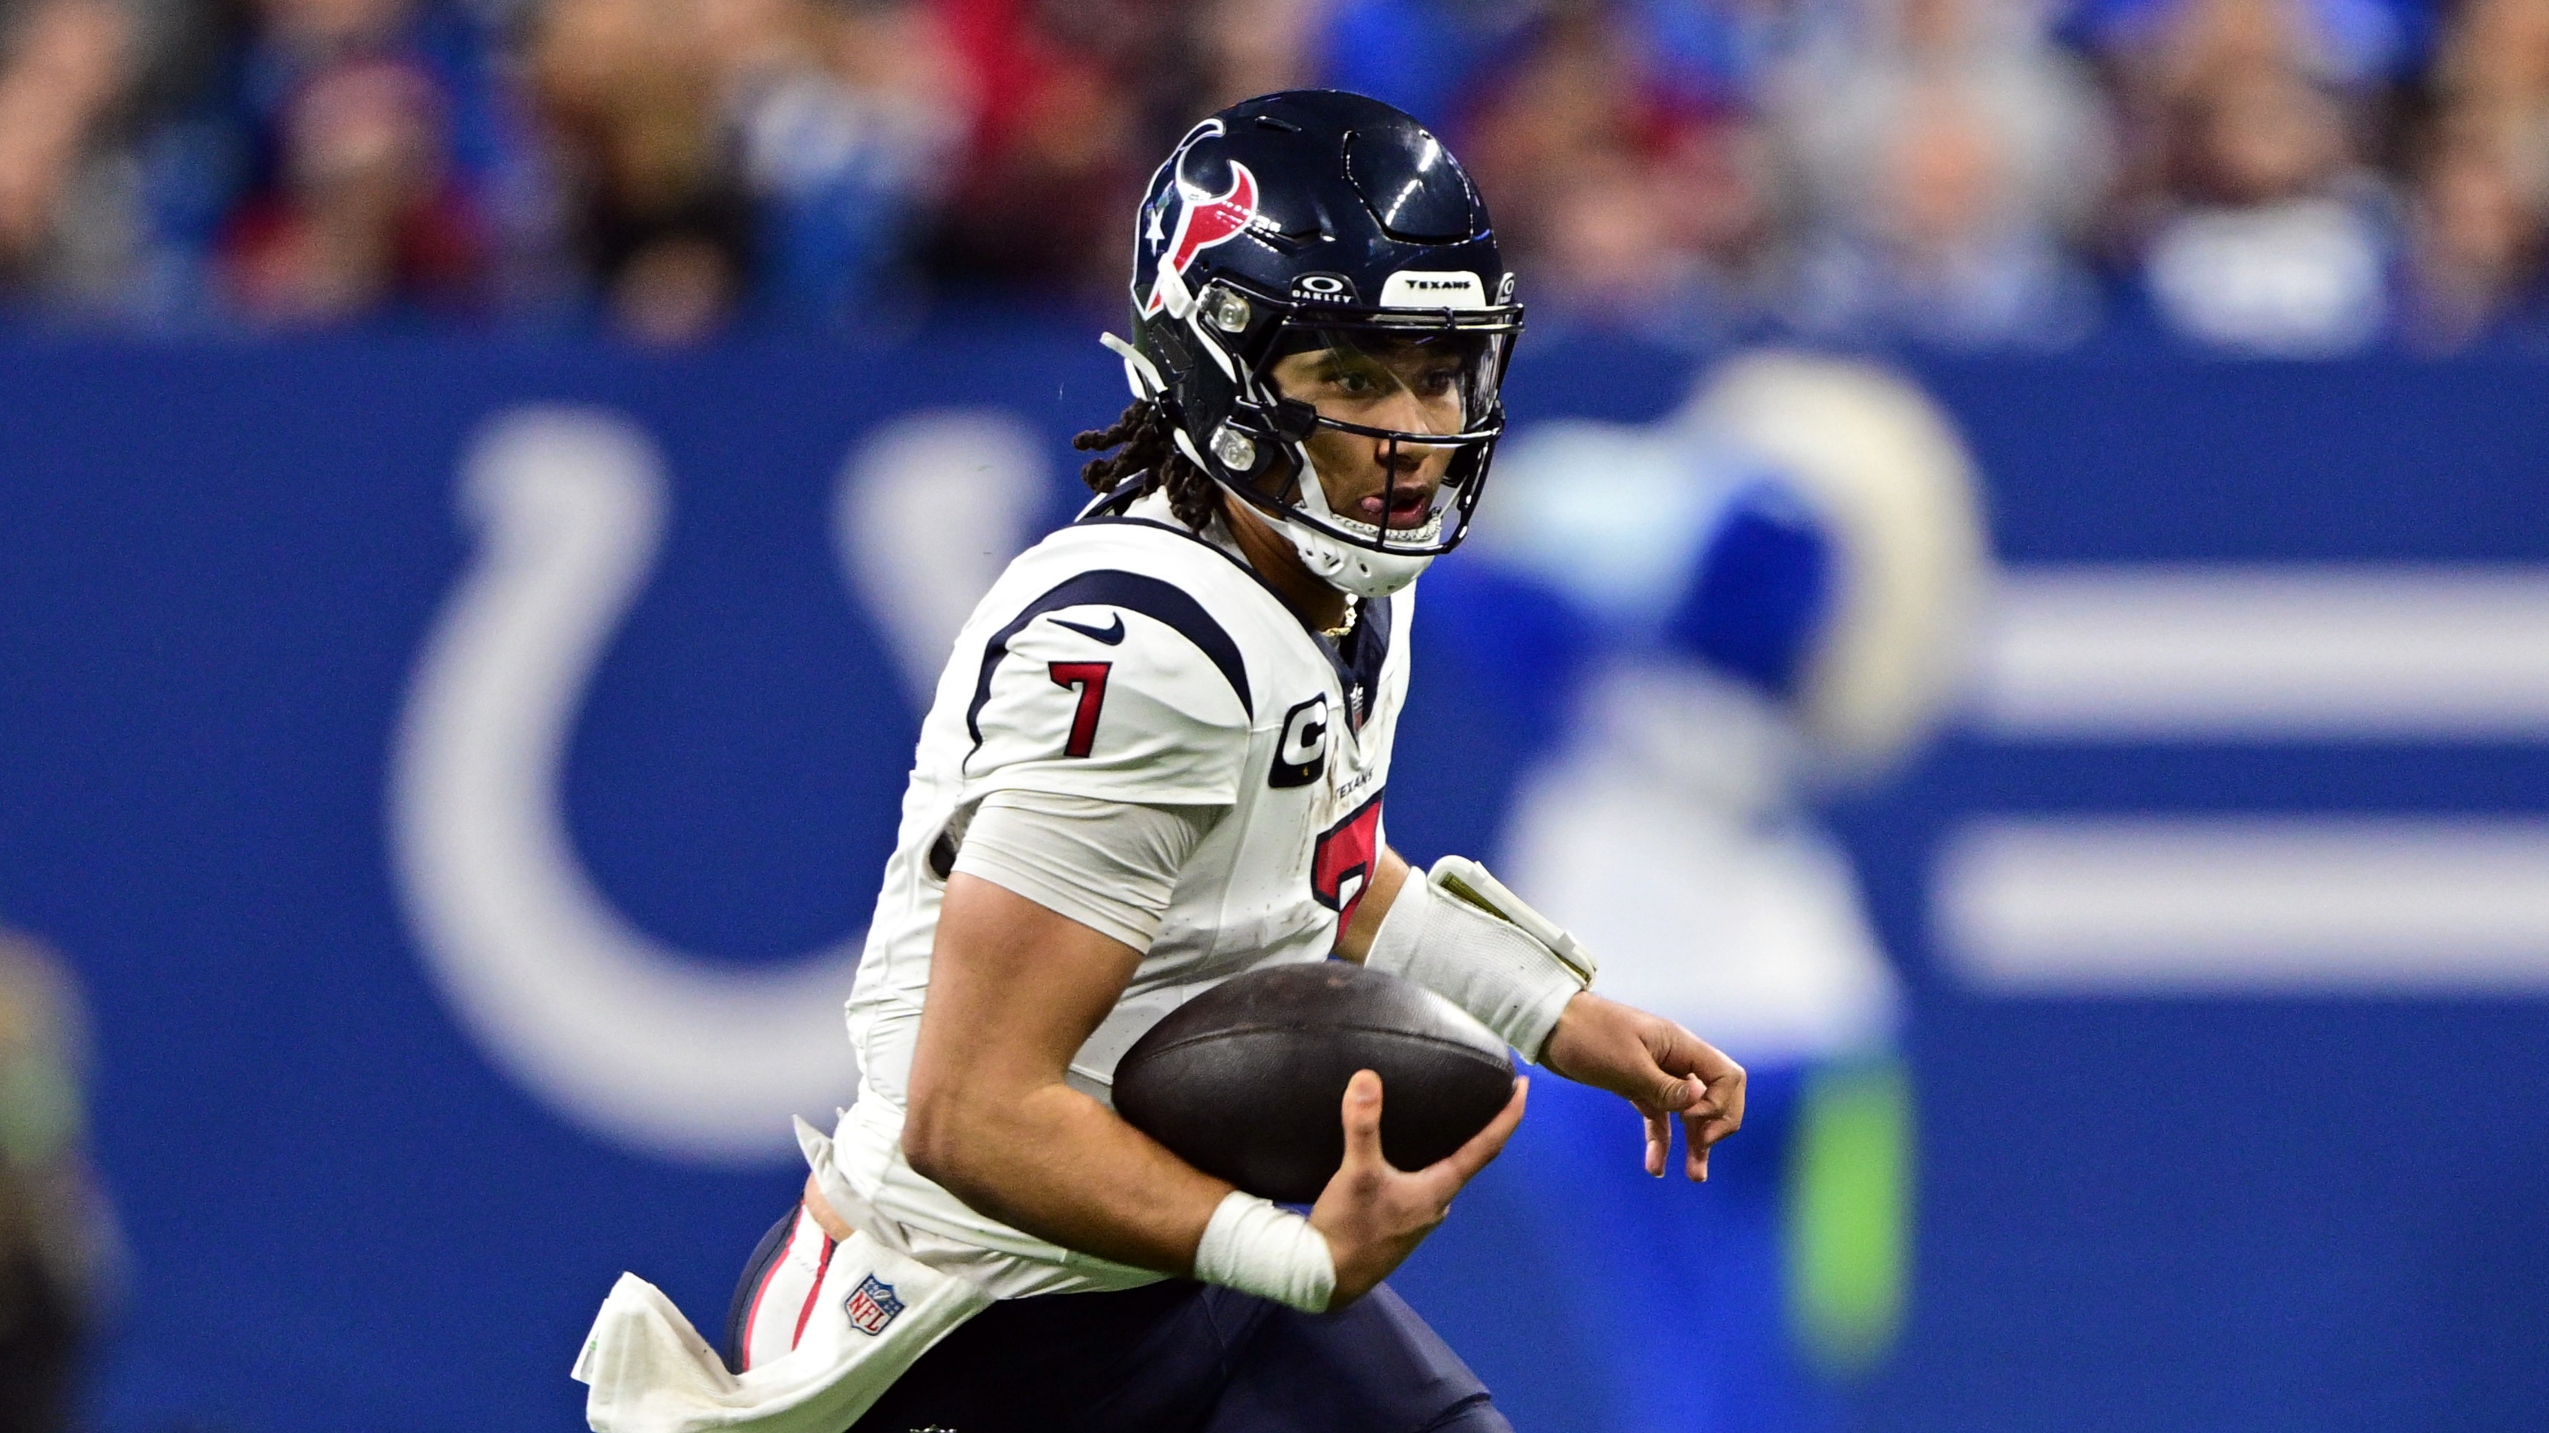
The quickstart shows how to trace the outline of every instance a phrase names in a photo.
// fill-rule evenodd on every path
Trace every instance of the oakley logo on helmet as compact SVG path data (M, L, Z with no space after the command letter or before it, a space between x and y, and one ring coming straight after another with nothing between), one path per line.
M1309 302L1349 305L1358 303L1359 299L1351 279L1343 275L1330 273L1312 273L1297 277L1290 288L1293 299Z
M1259 190L1254 176L1242 162L1230 161L1231 185L1218 196L1187 180L1183 169L1188 152L1201 139L1221 136L1224 126L1216 119L1199 124L1181 143L1166 166L1172 178L1151 209L1147 237L1151 245L1165 245L1157 254L1157 269L1141 310L1145 316L1158 313L1186 290L1182 277L1203 250L1237 237L1256 215ZM1173 204L1177 212L1172 227L1164 211Z
M1401 271L1388 276L1384 283L1379 303L1382 308L1479 309L1488 307L1483 287L1476 274L1459 271L1436 272Z

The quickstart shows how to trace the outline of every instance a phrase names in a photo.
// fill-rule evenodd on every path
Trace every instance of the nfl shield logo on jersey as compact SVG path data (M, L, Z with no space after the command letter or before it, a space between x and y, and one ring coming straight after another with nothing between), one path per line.
M879 1335L905 1307L890 1285L870 1273L846 1300L846 1312L852 1326L871 1336Z

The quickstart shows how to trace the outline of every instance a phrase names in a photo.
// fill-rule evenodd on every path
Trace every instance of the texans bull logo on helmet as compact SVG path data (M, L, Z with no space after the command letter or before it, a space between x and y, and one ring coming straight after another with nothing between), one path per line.
M1174 315L1184 312L1188 293L1183 277L1202 250L1228 241L1244 231L1257 214L1259 186L1246 164L1228 160L1229 186L1219 194L1187 178L1187 160L1198 142L1224 135L1222 120L1212 119L1199 124L1183 139L1161 170L1161 180L1145 208L1146 216L1135 290L1142 295L1141 311L1146 317L1167 309Z

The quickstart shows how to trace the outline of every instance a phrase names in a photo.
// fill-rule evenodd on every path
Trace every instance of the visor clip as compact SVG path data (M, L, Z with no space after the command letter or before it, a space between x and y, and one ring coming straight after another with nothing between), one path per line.
M1253 317L1252 308L1244 297L1225 287L1216 286L1205 298L1205 307L1208 318L1216 328L1227 334L1239 334L1245 330Z
M1225 423L1214 432L1211 445L1214 455L1224 466L1236 472L1244 472L1253 468L1257 455L1256 445L1249 437Z
M1307 440L1316 428L1318 416L1316 408L1310 404L1297 399L1283 398L1275 402L1272 426L1277 436L1288 442L1299 443Z

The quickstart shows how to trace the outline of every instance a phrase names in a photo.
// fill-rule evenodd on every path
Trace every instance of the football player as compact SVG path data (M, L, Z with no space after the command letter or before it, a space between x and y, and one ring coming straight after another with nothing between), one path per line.
M1590 992L1591 965L1575 942L1458 857L1416 873L1385 842L1382 806L1406 683L1414 579L1468 529L1503 420L1497 392L1522 316L1477 192L1453 156L1403 112L1342 92L1288 92L1237 104L1191 130L1159 170L1136 217L1133 339L1114 339L1136 399L1114 426L1082 437L1095 502L1009 566L960 633L927 717L848 1016L864 1083L830 1140L808 1139L815 1167L803 1205L771 1232L739 1290L727 1359L746 1379L793 1356L813 1320L847 1321L840 1357L866 1359L908 1319L938 1341L866 1367L859 1429L1504 1429L1477 1378L1383 1284L1521 1119L1523 1086L1489 1128L1437 1166L1401 1172L1379 1155L1380 1080L1360 1073L1342 1101L1346 1162L1306 1217L1197 1171L1114 1115L1107 1100L1114 1062L1156 1019L1220 980L1270 963L1343 957L1393 971L1451 997L1548 1070L1626 1096L1646 1117L1645 1169L1663 1174L1678 1117L1691 1179L1743 1115L1744 1071L1685 1029ZM911 1281L944 1277L989 1297L950 1304Z

